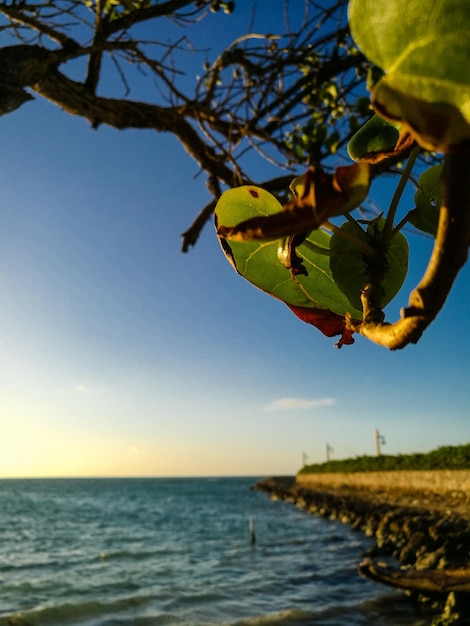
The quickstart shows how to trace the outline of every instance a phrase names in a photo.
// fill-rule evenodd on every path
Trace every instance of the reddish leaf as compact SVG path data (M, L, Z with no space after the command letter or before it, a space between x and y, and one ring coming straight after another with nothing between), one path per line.
M346 321L344 317L334 313L327 309L316 309L305 307L292 306L294 305L287 305L296 316L303 321L312 325L321 331L325 336L330 337L341 335L340 340L335 344L338 349L345 345L350 345L354 343L353 332L346 328Z

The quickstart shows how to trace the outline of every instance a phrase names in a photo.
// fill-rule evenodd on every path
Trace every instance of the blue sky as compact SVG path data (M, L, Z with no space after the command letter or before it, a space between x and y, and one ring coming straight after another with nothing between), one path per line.
M418 344L393 354L358 337L355 344L336 351L333 340L295 318L286 306L254 288L235 273L222 255L212 225L206 227L197 246L187 254L180 253L180 235L210 198L195 164L171 136L145 131L92 130L85 120L71 116L39 98L0 120L1 143L0 316L0 476L179 475L261 475L297 472L304 452L311 463L325 460L327 442L334 450L333 459L374 453L374 428L378 428L387 441L383 451L391 454L426 451L438 446L469 443L469 267L463 269L443 311ZM390 320L395 319L426 264L432 242L424 238L412 238L418 249L411 258L409 276L397 302L390 307ZM375 202L387 206L388 184L376 182L371 192ZM267 164L260 169L260 179L279 172Z

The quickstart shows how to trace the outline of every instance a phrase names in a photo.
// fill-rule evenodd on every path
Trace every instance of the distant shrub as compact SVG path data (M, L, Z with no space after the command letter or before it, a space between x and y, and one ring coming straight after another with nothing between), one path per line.
M419 453L404 455L396 455L364 456L341 460L333 460L320 464L305 465L298 474L321 473L348 472L414 470L457 470L470 469L470 444L457 446L446 446L440 447L428 453Z

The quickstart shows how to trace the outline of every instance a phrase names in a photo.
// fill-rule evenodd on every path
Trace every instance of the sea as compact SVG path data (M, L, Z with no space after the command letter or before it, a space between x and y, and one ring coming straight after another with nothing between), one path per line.
M0 626L307 626L377 626L418 626L430 624L432 618L400 592L359 577L356 566L373 546L373 540L341 523L313 516L288 503L272 500L265 494L251 489L257 478L214 478L16 479L0 480Z

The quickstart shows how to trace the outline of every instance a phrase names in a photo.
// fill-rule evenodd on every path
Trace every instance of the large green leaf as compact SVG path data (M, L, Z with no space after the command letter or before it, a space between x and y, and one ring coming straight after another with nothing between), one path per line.
M373 102L377 111L385 117L405 122L420 144L425 148L438 151L446 151L470 137L470 17L468 0L351 0L349 8L350 25L353 37L364 54L374 63L385 71L385 75L377 84L373 93Z
M440 184L440 179L442 171L442 165L437 165L428 169L422 173L418 180L418 189L415 194L415 198L416 208L409 213L409 221L418 229L435 236L437 232L442 195Z
M314 230L296 249L306 273L294 273L283 264L283 253L286 241L281 239L266 241L234 241L218 236L224 252L238 273L260 289L293 306L326 309L343 316L348 312L356 319L362 319L362 309L354 307L336 284L330 268L329 251L331 236L322 230ZM254 217L271 215L282 211L282 207L269 192L254 186L243 186L225 192L220 198L215 211L216 224L233 225Z
M331 268L333 277L337 285L346 295L352 305L357 308L361 307L360 293L363 288L371 279L371 272L374 259L365 255L361 249L352 241L340 236L344 233L358 237L370 245L380 247L380 242L385 224L384 217L371 221L367 226L367 232L359 233L357 225L347 222L341 226L341 233L334 234L331 240L331 250L333 254L331 258ZM382 307L386 306L397 294L406 277L408 265L408 242L402 233L397 232L392 239L384 257L384 277L381 285L383 292Z

